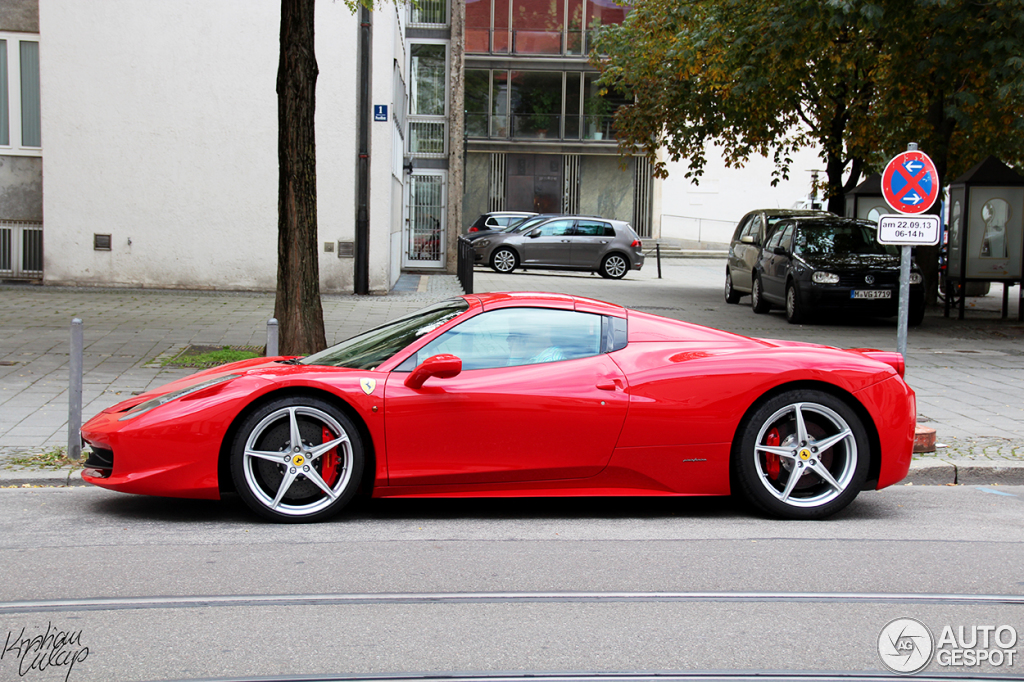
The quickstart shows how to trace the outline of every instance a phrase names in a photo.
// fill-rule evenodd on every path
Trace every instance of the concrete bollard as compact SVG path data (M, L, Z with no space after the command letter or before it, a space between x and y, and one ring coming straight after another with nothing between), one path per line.
M267 324L267 334L266 357L274 357L279 355L279 331L278 320L272 317Z
M77 461L81 456L82 396L83 378L84 329L82 319L74 318L71 323L70 333L69 382L68 400L69 404L67 458Z

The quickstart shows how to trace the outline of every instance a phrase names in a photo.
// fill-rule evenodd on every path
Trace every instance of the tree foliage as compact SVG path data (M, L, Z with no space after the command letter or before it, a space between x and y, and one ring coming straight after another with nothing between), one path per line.
M813 144L820 148L827 173L827 192L832 210L841 212L843 194L913 140L934 158L941 173L965 169L991 152L1011 163L1020 162L1024 127L1020 116L1024 95L1024 5L1018 0L772 0L754 3L741 0L638 0L623 24L602 29L594 62L602 69L602 85L632 94L634 103L619 110L615 119L622 150L645 152L661 178L667 175L666 164L656 156L660 147L672 161L686 160L688 177L700 181L710 145L718 146L728 166L740 166L754 153L774 158L776 181L788 177L793 151Z

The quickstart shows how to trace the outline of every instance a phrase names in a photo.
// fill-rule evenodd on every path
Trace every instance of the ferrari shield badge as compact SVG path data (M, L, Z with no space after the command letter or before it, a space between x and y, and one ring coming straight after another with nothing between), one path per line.
M360 378L360 386L365 394L369 395L373 393L376 385L376 380L371 378Z

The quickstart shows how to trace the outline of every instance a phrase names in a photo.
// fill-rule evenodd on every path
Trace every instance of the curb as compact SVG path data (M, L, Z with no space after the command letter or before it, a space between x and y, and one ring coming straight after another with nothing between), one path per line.
M966 460L960 462L933 458L912 459L908 476L896 484L931 485L1024 485L1024 462L989 460L978 461ZM90 485L81 479L81 470L58 469L54 470L0 470L0 488L67 487L80 487Z

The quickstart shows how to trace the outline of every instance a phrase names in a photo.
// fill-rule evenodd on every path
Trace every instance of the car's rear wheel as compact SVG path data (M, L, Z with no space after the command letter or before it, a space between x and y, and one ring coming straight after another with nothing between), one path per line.
M742 295L734 290L731 272L728 268L726 272L724 293L726 302L729 304L738 304Z
M908 311L908 326L918 326L923 323L925 312L924 303L917 305L911 304Z
M800 324L806 319L806 312L803 305L800 300L799 291L794 283L790 283L787 287L786 294L786 313L787 321L792 324Z
M500 248L492 254L491 262L491 266L496 272L503 273L509 273L513 272L518 264L518 258L516 254L512 249L506 248Z
M741 426L733 451L732 465L739 490L754 506L772 516L793 519L818 519L834 514L848 505L862 489L867 476L870 454L867 432L860 419L847 403L829 393L808 389L787 391L759 406Z
M629 269L629 264L625 257L620 254L610 254L603 259L599 271L603 277L611 279L621 279Z
M753 312L758 314L767 313L770 309L770 305L763 297L763 286L760 277L755 273L753 277L751 295L751 305Z
M279 522L306 522L323 520L339 512L355 496L364 468L364 451L358 431L350 419L332 404L311 396L296 396L277 400L262 406L246 417L233 442L231 452L231 470L236 489L243 500L255 513L269 520Z

